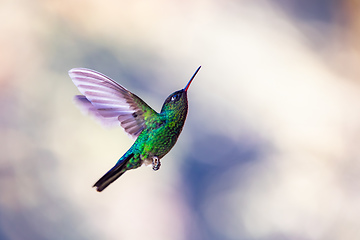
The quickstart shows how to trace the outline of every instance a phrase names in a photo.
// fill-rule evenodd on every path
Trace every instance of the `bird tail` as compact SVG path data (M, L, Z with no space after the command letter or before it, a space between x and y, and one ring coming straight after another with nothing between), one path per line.
M97 188L95 189L99 192L103 191L104 189L122 175L127 169L125 168L130 159L133 157L133 154L131 154L127 156L121 161L120 161L102 177L92 186Z

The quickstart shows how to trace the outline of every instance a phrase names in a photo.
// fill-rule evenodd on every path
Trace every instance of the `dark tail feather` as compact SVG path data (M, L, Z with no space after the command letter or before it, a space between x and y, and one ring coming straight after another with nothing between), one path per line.
M95 189L99 192L103 191L104 189L122 175L126 170L124 167L127 163L133 156L133 154L131 154L124 159L124 160L117 164L111 169L102 177L92 186L97 188Z

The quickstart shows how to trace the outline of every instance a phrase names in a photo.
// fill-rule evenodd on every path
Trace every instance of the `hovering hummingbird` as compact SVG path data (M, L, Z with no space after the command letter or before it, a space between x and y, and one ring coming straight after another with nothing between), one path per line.
M184 88L173 93L167 97L163 105L160 114L155 111L140 98L125 88L108 77L100 73L93 70L82 68L74 68L69 71L69 75L76 86L83 95L79 95L75 96L75 100L79 105L83 109L94 116L106 125L121 125L124 130L136 140L130 148L118 161L115 166L96 182L93 187L100 192L113 182L128 170L137 168L144 164L146 166L151 164L154 171L158 170L161 164L160 159L166 155L175 144L183 128L187 114L188 108L187 92L189 87L195 76L201 68L201 65L193 75L187 84Z

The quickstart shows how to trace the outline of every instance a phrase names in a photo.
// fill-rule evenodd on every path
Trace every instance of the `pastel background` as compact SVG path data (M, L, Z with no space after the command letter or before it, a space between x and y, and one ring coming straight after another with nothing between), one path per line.
M310 1L292 0L214 0L176 1L154 0L104 0L2 0L0 7L0 239L19 240L71 240L114 239L198 240L360 240L360 3L355 0ZM201 69L189 90L189 116L176 147L162 160L162 168L157 172L143 168L128 172L101 194L91 187L134 142L119 128L105 129L90 117L83 115L73 103L73 95L80 94L66 73L72 67L87 67L104 73L135 93L159 112L165 98L174 91L183 88L199 65Z

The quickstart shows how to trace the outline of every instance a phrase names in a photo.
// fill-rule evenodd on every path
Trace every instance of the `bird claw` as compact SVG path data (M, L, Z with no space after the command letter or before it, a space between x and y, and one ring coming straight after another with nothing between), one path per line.
M161 165L160 159L157 157L153 157L152 160L153 160L152 163L152 167L154 171L160 170L159 169Z

